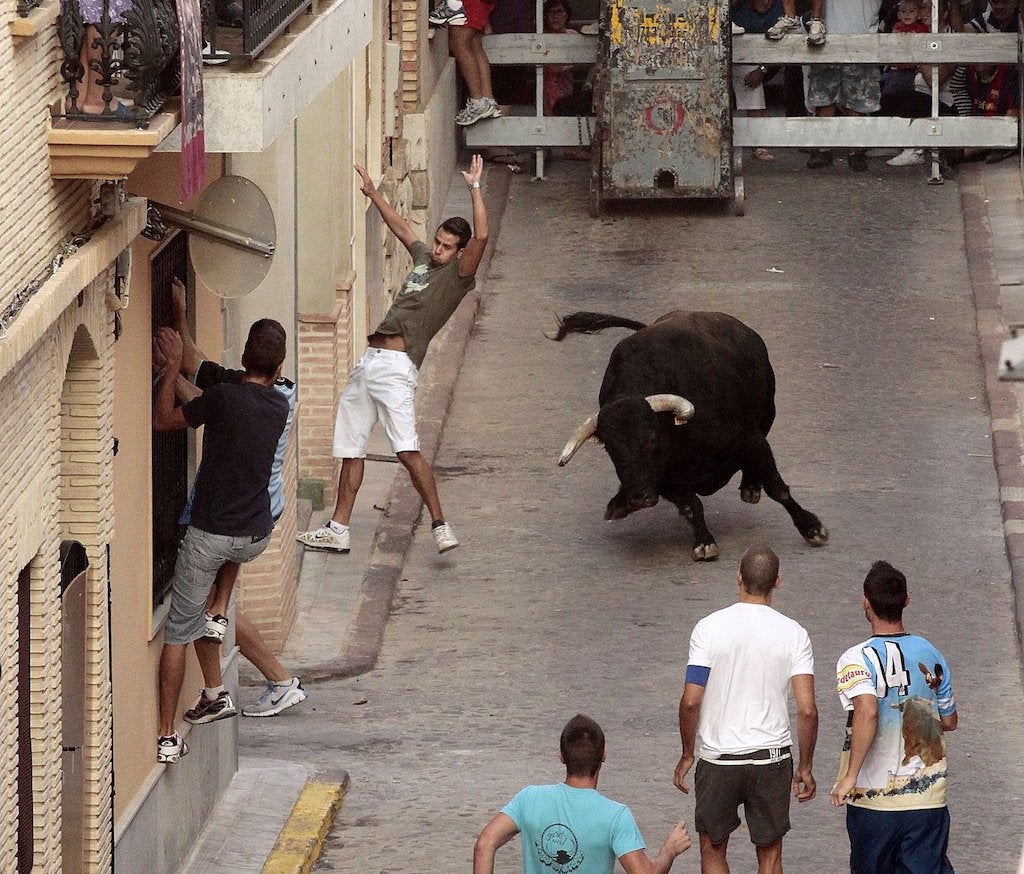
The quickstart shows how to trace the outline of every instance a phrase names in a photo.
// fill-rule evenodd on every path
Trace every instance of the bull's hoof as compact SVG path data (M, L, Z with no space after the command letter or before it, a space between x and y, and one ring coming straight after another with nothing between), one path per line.
M760 502L762 492L761 489L741 489L740 491L741 501L751 504L756 504Z
M719 557L719 549L716 543L713 542L708 544L699 544L693 548L693 559L696 561L713 561Z
M812 546L817 547L825 545L828 541L829 533L826 526L820 525L805 532L801 532L806 541Z

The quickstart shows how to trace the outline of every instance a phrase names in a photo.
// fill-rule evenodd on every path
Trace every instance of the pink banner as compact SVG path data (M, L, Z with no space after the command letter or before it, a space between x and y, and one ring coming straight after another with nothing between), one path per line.
M187 204L204 186L205 156L203 88L202 75L203 71L202 56L203 43L201 13L199 0L176 0L181 36L181 142L180 201Z

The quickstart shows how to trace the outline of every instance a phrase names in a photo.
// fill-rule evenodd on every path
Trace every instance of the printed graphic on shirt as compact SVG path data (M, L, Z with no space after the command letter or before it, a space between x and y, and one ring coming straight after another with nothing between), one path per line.
M579 843L576 836L570 827L561 823L555 823L545 828L535 846L538 852L538 860L557 874L568 874L580 868L584 861L584 856L579 847Z
M884 810L936 808L945 805L947 761L940 715L955 712L948 673L939 653L924 639L910 635L875 638L844 653L837 666L837 688L844 707L851 710L855 697L873 693L878 700L878 724L876 736L858 775L857 784L850 797L852 805ZM839 774L845 774L848 764L852 725L848 725Z
M411 270L406 279L400 294L400 296L414 292L421 291L427 287L429 281L428 276L430 268L429 263L425 263L416 266Z

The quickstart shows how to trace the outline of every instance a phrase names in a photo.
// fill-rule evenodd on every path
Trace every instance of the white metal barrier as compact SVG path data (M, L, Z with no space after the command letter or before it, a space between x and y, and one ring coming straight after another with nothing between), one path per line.
M733 146L817 147L821 146L929 148L951 147L1020 148L1020 119L1009 117L937 116L937 96L933 96L933 117L916 119L878 116L860 117L759 117L733 116ZM857 63L912 63L928 65L994 63L1015 64L1021 73L1021 46L1018 34L997 33L887 34L829 35L825 47L811 48L800 33L772 42L757 33L732 37L732 61L741 64L794 65ZM539 177L543 175L543 147L589 145L594 119L543 116L542 71L545 64L594 64L599 37L580 34L517 34L485 35L484 43L491 65L537 65L536 114L529 116L509 116L481 121L465 130L465 143L470 148L497 146L537 148Z

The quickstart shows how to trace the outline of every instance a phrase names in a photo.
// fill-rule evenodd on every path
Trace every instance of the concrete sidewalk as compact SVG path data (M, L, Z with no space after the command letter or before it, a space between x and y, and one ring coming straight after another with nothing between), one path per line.
M300 574L297 620L280 660L301 678L311 698L299 706L314 708L318 682L357 675L373 669L407 553L420 518L422 501L378 428L369 447L363 482L351 521L352 549L346 556L306 549ZM244 736L240 736L238 771L181 874L238 874L260 870L274 872L309 871L349 783L347 773L314 774L311 768L247 754ZM417 417L423 455L433 463L468 341L474 325L508 194L509 171L488 164L483 178L491 241L477 274L477 285L432 343L420 375L417 397ZM454 174L443 214L471 216L471 205L461 173ZM257 696L263 677L247 662L240 660L239 708ZM332 510L312 511L308 502L298 508L298 530L317 527ZM323 791L308 793L310 785Z
M421 503L403 471L378 442L379 460L370 460L352 524L353 550L347 557L307 551L303 564L300 589L299 620L282 659L307 685L311 700L300 706L316 708L319 681L354 676L373 668L419 515ZM1021 387L996 380L996 363L1006 324L1024 321L1024 206L1018 165L1010 161L995 165L963 165L957 179L966 234L968 262L977 314L980 349L985 368L995 467L998 472L1008 559L1017 593L1024 583L1024 450L1021 434ZM247 750L244 732L240 740L239 770L186 871L210 874L261 870L286 871L310 870L319 847L311 837L304 868L284 859L278 832L294 844L297 838L285 824L310 780L336 787L336 802L347 786L347 774L314 774L310 768L260 757L258 748ZM417 404L425 455L433 461L480 301L491 254L480 272L477 292L466 301L434 344L422 374ZM489 166L485 182L494 241L508 188L508 175ZM337 808L329 791L320 794L321 821L315 809L306 811L309 831L326 831ZM467 199L447 203L446 213L466 213ZM1016 598L1018 634L1024 625L1024 596ZM458 175L449 189L456 195L465 195ZM244 704L257 690L243 686L239 696ZM314 514L310 524L319 524L329 511ZM243 683L258 679L243 667Z

